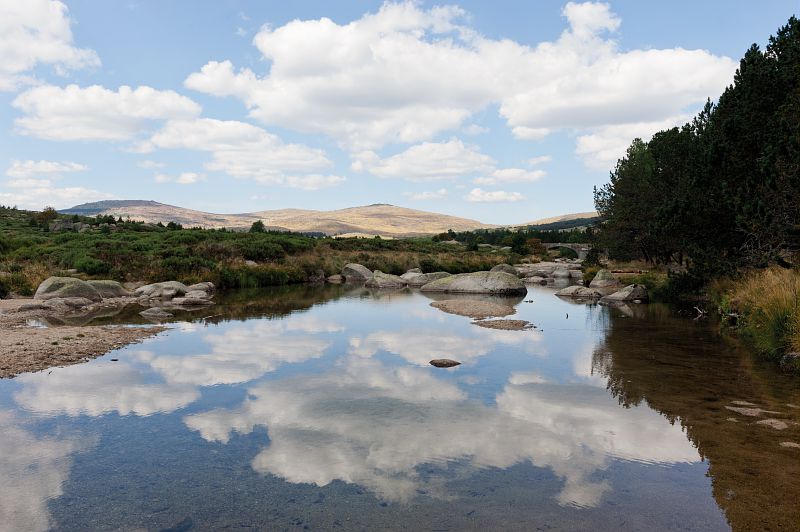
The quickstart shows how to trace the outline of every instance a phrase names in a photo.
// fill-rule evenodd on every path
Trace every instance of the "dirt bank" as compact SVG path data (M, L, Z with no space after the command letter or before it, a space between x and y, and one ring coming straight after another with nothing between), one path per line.
M42 316L42 311L15 312L20 305L32 302L28 299L0 300L0 378L8 378L26 372L38 371L56 366L64 366L84 362L102 355L113 349L137 342L163 331L164 327L156 326L141 328L110 326L77 326L41 327L31 326L30 322Z

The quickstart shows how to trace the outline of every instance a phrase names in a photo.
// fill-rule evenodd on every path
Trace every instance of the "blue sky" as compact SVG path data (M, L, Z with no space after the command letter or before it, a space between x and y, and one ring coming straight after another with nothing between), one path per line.
M762 45L798 9L797 1L639 2L584 3L507 1L450 3L191 1L0 0L0 168L6 168L0 184L0 203L28 208L63 207L100 199L149 199L212 212L242 212L293 207L325 210L375 203L387 203L469 217L489 223L511 223L592 209L592 186L602 184L632 138L682 123L730 83L739 58L753 41Z

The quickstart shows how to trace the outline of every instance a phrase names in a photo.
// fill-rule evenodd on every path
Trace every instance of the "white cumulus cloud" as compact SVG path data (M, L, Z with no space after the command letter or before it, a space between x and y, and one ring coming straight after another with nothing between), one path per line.
M230 120L226 121L207 118L197 118L188 120L170 120L146 141L139 144L136 150L145 153L158 149L181 149L207 152L211 154L211 160L205 164L206 170L223 172L233 177L251 179L264 184L274 184L306 190L316 190L342 184L347 178L320 173L333 165L323 150L296 143L285 143L277 136L259 127L244 122Z
M57 73L62 74L68 70L99 66L101 61L93 50L80 48L74 46L67 6L63 2L52 0L11 0L3 2L0 6L0 91L12 91L22 84L36 82L30 73L37 65L44 64L53 65Z
M112 199L114 195L78 186L57 187L56 181L63 178L63 174L86 171L88 167L82 164L66 161L27 160L23 161L14 160L6 171L7 176L13 178L3 183L8 190L0 190L0 204L7 205L15 205L21 208L39 210L47 206L58 208L65 208L80 203L105 199Z
M426 191L415 193L408 193L406 194L410 199L418 201L422 201L440 199L447 197L448 193L447 189L443 188L433 191Z
M194 117L200 113L201 107L190 99L170 90L159 90L146 86L133 88L124 85L115 91L98 85L83 88L73 84L63 87L44 85L30 89L22 93L11 104L25 114L15 120L15 126L21 134L51 140L88 140L121 141L131 139L151 128L154 121Z
M527 161L530 166L535 166L553 161L552 160L552 156L548 155L544 155L538 156L532 158Z
M463 198L470 202L485 202L489 203L496 202L517 202L525 199L521 193L517 192L509 192L500 190L496 191L487 191L480 188L474 188Z
M167 174L156 174L155 179L156 183L167 183L172 182L184 185L194 184L206 180L206 175L193 172L183 172L176 176L172 176Z
M428 142L412 146L404 151L383 159L373 152L363 152L356 155L352 168L357 171L365 171L382 178L400 178L412 181L429 181L455 178L491 170L495 162L491 157L482 153L477 146L466 145L460 140L455 138L448 141L436 143Z
M474 179L474 184L488 185L492 185L504 183L519 182L532 182L537 181L546 175L546 172L542 170L528 170L517 168L507 168L495 170L488 177L481 177Z
M269 74L261 76L249 69L236 69L230 61L211 61L186 79L187 88L221 96L235 96L243 100L254 117L262 121L304 131L326 133L353 150L374 149L391 142L412 143L431 139L438 132L458 128L471 113L492 101L494 89L485 77L477 75L485 66L480 54L451 38L457 22L465 14L459 7L449 6L422 10L416 3L384 3L377 13L371 13L347 24L340 25L327 18L316 20L295 20L277 28L263 27L253 42L270 65Z
M263 27L253 40L268 65L265 72L237 68L229 61L211 61L185 80L186 87L214 95L240 98L255 119L300 131L326 134L352 153L378 149L388 144L426 142L445 131L481 132L465 122L479 112L494 104L517 139L538 140L560 129L594 136L603 128L661 123L718 94L730 81L737 63L707 51L678 48L622 50L613 37L622 22L606 3L568 3L562 11L567 26L557 39L528 46L509 39L496 40L482 36L469 26L464 11L455 6L426 9L416 2L386 3L375 13L369 13L349 23L339 24L329 19L295 20L279 27ZM584 149L580 155L591 167L606 164L611 155Z
M84 171L88 170L87 166L82 164L66 161L61 162L41 160L37 161L31 160L19 161L21 160L13 160L10 166L6 171L6 175L13 178L28 178L46 175L54 177L62 175L60 174Z

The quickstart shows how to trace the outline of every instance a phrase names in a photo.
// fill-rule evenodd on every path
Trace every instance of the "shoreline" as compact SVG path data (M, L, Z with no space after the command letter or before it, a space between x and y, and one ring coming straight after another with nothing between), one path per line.
M82 363L104 355L115 349L139 342L166 330L165 326L129 327L109 325L95 326L72 326L40 327L32 326L29 321L44 317L43 311L7 312L16 310L21 305L33 302L30 298L0 300L0 378L12 378L20 374Z

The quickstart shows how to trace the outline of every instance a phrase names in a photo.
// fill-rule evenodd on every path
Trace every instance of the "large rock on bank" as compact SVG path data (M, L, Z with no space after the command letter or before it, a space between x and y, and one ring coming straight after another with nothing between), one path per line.
M503 272L484 272L486 271L454 275L433 281L423 286L421 290L425 292L468 293L495 294L510 295L527 293L524 283L516 276Z
M417 274L406 279L408 286L413 287L421 287L433 281L447 277L449 277L453 274L446 272L431 272L433 273L421 274Z
M636 301L647 301L649 297L647 289L644 285L638 284L633 284L627 286L620 290L604 297L600 301L601 304L611 305Z
M134 291L134 296L152 299L160 298L161 299L170 299L176 296L181 296L186 294L190 289L182 283L175 281L167 281L165 282L153 283L140 287Z
M598 291L604 294L610 294L622 288L622 284L617 280L609 270L605 269L600 269L590 283L589 287Z
M399 276L384 273L376 269L371 279L367 280L365 286L371 288L402 288L406 286L407 282Z
M508 264L499 264L490 269L490 272L503 272L508 273L512 275L519 276L519 272L515 267Z
M80 279L69 277L49 277L39 285L33 299L40 300L47 300L55 298L85 298L94 302L102 300L102 296L97 289L87 282Z
M598 299L602 297L601 293L594 289L576 285L573 285L560 290L555 293L556 296L573 298L578 299Z
M111 280L90 280L86 282L96 289L103 299L109 298L124 297L130 296L132 294L127 290L118 282Z
M202 282L194 284L187 286L187 292L196 291L202 291L210 294L214 292L216 288L212 282L205 281L207 282Z
M345 277L346 282L365 282L373 277L373 272L362 265L354 263L349 263L342 268L341 275Z

